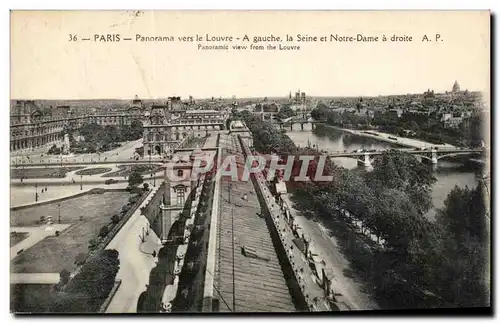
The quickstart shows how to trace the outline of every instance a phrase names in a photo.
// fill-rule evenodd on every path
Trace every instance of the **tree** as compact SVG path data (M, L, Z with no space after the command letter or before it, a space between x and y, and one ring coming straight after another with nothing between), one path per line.
M144 191L148 191L149 190L149 186L148 183L144 183L143 185L143 189Z
M83 264L86 258L86 255L83 253L78 253L75 258L74 264L79 265Z
M51 312L97 312L99 308L106 299L114 285L116 275L119 269L118 251L114 250L102 250L94 256L90 258L80 271L67 285L64 293L59 293L56 297L51 307Z
M120 218L119 216L115 214L115 216L114 214L111 218L111 221L115 224L119 223L120 219Z
M420 129L418 125L415 121L411 121L409 124L409 126L410 130L417 131L421 130Z
M330 110L329 110L327 105L323 102L319 102L316 107L316 108L311 111L311 117L317 120L322 120L327 119L330 113Z
M101 237L105 237L109 232L109 228L105 225L103 226L102 226L99 232L99 236Z
M485 216L485 204L482 187L479 185L474 189L456 187L448 194L444 208L439 210L436 223L440 230L444 246L441 251L442 261L439 265L434 267L434 278L438 292L444 297L447 302L456 306L485 306L489 305L490 291L489 283L486 279L486 275L490 262L488 253L487 224Z
M277 114L276 116L281 119L285 119L296 115L296 113L293 109L288 106L284 106Z
M399 151L384 152L379 158L376 158L373 164L373 171L365 174L368 184L372 189L377 190L384 188L400 190L407 194L411 198L411 202L421 215L425 214L432 206L431 189L436 180L435 178L426 166L417 160L415 156Z
M96 239L90 239L89 242L89 248L90 250L94 250L97 247L98 243Z
M470 120L470 146L475 147L479 147L484 139L484 131L485 123L484 116L476 112L472 116Z
M140 184L143 183L143 179L140 173L136 171L133 171L129 176L128 180L129 186L130 187L135 187Z
M68 270L64 269L60 271L60 281L62 285L64 285L69 281L70 277L70 272Z
M61 292L56 294L53 300L49 306L49 312L54 313L88 313L93 311L89 310L92 308L91 302L93 301L89 296L83 293L71 293Z
M455 239L459 240L467 235L474 239L483 240L486 233L486 207L482 188L479 184L475 189L460 188L456 185L448 195L444 203L445 207L438 211L437 221L454 235Z

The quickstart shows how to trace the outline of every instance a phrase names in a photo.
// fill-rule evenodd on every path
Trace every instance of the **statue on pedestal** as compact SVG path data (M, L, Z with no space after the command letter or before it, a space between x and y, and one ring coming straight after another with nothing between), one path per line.
M64 154L68 154L70 149L70 145L69 134L66 133L64 136L63 153Z

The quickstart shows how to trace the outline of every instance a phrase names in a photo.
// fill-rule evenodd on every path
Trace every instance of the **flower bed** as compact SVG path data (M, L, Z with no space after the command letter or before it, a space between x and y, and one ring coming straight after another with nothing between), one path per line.
M120 170L110 173L104 175L101 177L114 177L129 176L132 172L136 171L140 173L142 175L148 175L152 173L156 173L165 169L165 167L157 164L151 164L153 165L145 164L142 164L138 165L119 165L118 167Z
M89 168L77 171L75 174L78 175L94 175L106 173L112 170L112 168L104 168L98 167L100 168Z

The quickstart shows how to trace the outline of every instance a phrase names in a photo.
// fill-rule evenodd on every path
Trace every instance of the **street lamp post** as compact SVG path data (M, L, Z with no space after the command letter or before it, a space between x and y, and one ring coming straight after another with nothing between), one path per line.
M60 203L58 203L58 222L60 225L61 221L60 206Z
M80 186L80 190L83 190L82 181L82 175L80 175L81 179Z
M35 202L39 201L38 200L37 184L38 183L35 183Z

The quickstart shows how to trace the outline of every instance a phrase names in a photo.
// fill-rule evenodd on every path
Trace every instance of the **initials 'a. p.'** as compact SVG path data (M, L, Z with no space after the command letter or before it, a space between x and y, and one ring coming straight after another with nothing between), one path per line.
M94 41L97 42L119 42L121 39L120 34L94 34Z

